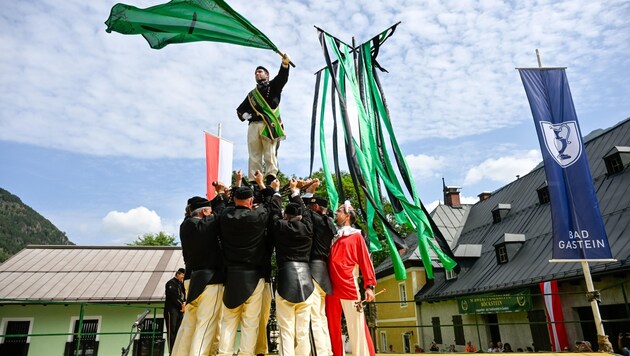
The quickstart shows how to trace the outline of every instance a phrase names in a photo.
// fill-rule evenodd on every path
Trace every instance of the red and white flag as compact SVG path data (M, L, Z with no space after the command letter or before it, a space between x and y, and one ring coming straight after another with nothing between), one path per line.
M548 323L548 327L553 351L558 352L562 352L565 347L568 348L568 340L565 329L562 310L557 281L553 280L552 281L542 282L540 284L541 292L543 296Z
M211 134L205 132L206 152L207 186L207 198L212 199L215 195L215 191L212 183L217 181L229 186L231 185L233 150L233 143Z

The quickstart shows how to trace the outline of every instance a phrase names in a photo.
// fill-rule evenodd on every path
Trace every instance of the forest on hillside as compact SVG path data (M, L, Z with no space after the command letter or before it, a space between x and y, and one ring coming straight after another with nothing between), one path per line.
M0 189L0 263L30 244L37 245L73 245L64 232L61 231L48 220L30 207L22 202L20 198L1 188Z

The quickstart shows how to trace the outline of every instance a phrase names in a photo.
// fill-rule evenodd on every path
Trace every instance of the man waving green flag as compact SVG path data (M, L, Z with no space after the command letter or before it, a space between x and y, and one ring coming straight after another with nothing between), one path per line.
M105 23L107 27L106 32L114 31L124 34L142 34L153 49L160 49L169 44L202 41L222 42L257 48L270 49L282 54L269 38L233 9L224 0L173 0L167 3L143 9L119 3L113 6L109 17Z

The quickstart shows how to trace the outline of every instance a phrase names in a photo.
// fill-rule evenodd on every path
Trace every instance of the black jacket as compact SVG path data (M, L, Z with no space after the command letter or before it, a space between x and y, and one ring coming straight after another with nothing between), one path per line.
M165 301L165 309L172 309L181 310L182 305L185 301L185 291L184 284L174 277L165 283L165 292L166 296Z
M220 234L224 253L225 261L227 267L236 266L254 269L262 269L265 265L265 252L267 248L268 242L266 231L269 222L270 212L270 204L271 196L275 193L269 188L262 191L264 198L263 204L251 209L240 206L229 206L224 209L220 217Z
M224 267L222 248L219 238L219 214L224 209L227 198L223 195L219 195L212 200L213 207L213 215L202 217L189 217L183 221L180 227L180 238L183 256L186 267L186 273L189 277L196 270L208 269L221 272L217 274L213 283L223 283L224 279L222 271Z
M267 228L269 224L271 197L275 192L269 188L262 190L264 204L251 209L240 206L228 206L222 213L220 219L220 232L226 266L226 279L223 300L226 307L233 309L245 302L254 291L260 279L266 277L269 273L270 268L269 251L269 239L267 235Z
M320 260L327 261L330 253L330 249L332 241L336 233L336 228L332 220L329 216L318 213L309 209L308 211L312 221L313 229L313 239L310 257L311 260Z
M261 84L257 84L257 87L262 96L272 109L277 108L280 103L282 90L288 80L289 68L281 66L277 75L269 82ZM261 121L263 118L259 116L251 106L247 97L246 97L237 109L237 116L242 121L246 120L241 116L245 113L249 113L252 117L249 121Z
M290 261L305 262L309 262L313 235L313 225L311 219L311 214L307 213L302 200L299 196L290 199L292 202L300 204L303 212L301 220L287 220L275 218L272 229L274 243L276 250L276 260L279 265L284 262Z
M278 266L277 285L279 295L285 299L293 303L297 303L304 302L313 292L314 286L310 270L309 263L313 229L312 228L311 215L307 212L302 200L299 196L291 198L291 201L300 205L303 213L301 219L295 218L289 220L279 219L276 217L272 227L272 235L275 243L276 251L276 258Z

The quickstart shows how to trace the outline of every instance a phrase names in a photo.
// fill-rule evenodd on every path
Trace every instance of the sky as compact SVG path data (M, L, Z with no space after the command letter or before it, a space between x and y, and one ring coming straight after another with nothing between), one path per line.
M140 234L164 231L177 236L187 198L205 194L205 157L203 131L217 133L220 124L223 137L234 143L234 168L247 169L246 125L238 120L234 111L254 84L254 68L262 64L275 74L281 58L272 51L218 43L202 42L170 45L160 50L151 49L142 37L106 33L104 24L115 1L33 0L7 2L0 14L0 172L0 187L13 193L65 232L72 242L83 245L119 245L135 240ZM303 177L309 174L309 130L315 82L314 73L326 65L314 26L322 28L347 43L362 43L396 22L402 22L380 51L378 62L390 72L380 75L396 135L411 168L422 202L434 208L442 199L442 176L448 186L460 186L463 203L475 203L480 192L495 190L532 170L541 160L540 149L527 100L516 67L537 67L535 49L539 49L543 66L565 66L583 135L630 117L630 4L627 0L513 1L428 1L320 0L306 1L235 0L228 3L263 32L296 63L284 88L281 108L287 136L278 153L280 168L285 174ZM142 8L157 5L159 1L136 0L126 3ZM322 166L317 156L314 168Z

